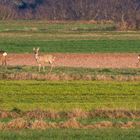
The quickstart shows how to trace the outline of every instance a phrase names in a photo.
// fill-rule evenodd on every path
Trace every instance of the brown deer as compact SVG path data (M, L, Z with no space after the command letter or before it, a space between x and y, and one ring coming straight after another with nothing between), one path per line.
M41 67L43 67L43 71L45 72L45 64L47 63L51 65L51 67L49 73L52 71L53 65L54 60L55 62L55 57L52 55L47 54L45 55L39 55L39 49L41 48L33 48L34 53L34 57L35 57L37 64L38 62L39 73L41 71Z
M5 66L6 68L7 64L7 53L6 52L1 50L0 52L1 58L2 67L3 66Z
M140 53L138 56L138 61L136 65L139 66L140 62Z

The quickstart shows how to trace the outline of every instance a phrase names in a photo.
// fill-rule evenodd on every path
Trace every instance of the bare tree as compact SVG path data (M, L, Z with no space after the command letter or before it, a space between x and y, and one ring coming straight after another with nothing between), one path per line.
M132 25L130 26L134 25L136 29L140 29L140 0L1 0L0 3L0 19L5 19L3 20L9 19L13 19L17 18L22 19L40 19L61 20L98 20L112 20L117 23L121 23L125 28L126 24L126 23Z

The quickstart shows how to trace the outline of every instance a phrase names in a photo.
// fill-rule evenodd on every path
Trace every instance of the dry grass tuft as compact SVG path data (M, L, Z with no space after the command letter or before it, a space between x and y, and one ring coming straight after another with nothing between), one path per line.
M95 111L90 111L89 113L89 117L93 118L96 117L111 118L134 118L132 119L136 118L140 118L140 111L134 111L120 110L93 110Z
M109 121L101 121L103 122L99 122L95 124L94 123L95 128L108 128L113 126L113 123Z
M16 118L25 117L31 119L43 119L47 118L51 119L68 118L93 118L97 117L104 118L124 118L139 119L140 117L140 111L136 111L120 110L98 110L88 111L88 112L81 109L76 108L71 111L63 112L58 112L51 110L46 111L40 110L36 110L24 112L17 113L17 112L0 111L0 117L1 119L6 118Z
M87 125L82 127L85 129L95 129L96 128L94 124L89 124Z
M41 120L34 120L36 121L31 124L31 129L45 129L50 128L49 123L48 125L45 121Z
M0 121L0 130L4 130L5 128L5 123L1 123Z
M0 118L3 118L1 119L11 117L10 112L1 111L0 114Z
M54 119L60 118L60 117L59 113L58 113L54 111L45 111L37 110L33 110L35 111L30 111L25 113L25 116L31 119L43 119L47 118Z
M122 122L116 123L112 126L119 128L126 129L134 128L135 124L134 122L129 121L125 123Z
M49 123L48 123L50 128L59 128L59 124L58 124L54 122L52 123L53 122Z
M134 126L136 127L140 127L140 122L138 121L139 122L134 122Z
M19 114L15 112L1 111L0 112L0 117L1 119L8 118L16 118L20 117L20 114Z
M81 128L82 126L75 118L71 118L73 119L70 119L67 121L59 124L59 127L62 128Z
M38 129L43 130L51 128L59 128L59 129L63 128L67 128L82 129L95 129L99 128L97 129L108 128L116 128L129 129L133 128L138 127L140 126L140 122L134 122L130 121L126 122L127 123L121 122L113 123L109 121L104 121L98 122L94 124L83 125L79 122L76 119L76 118L69 119L68 121L64 122L56 123L55 121L54 123L50 122L48 123L42 120L35 120L34 122L30 123L30 121L27 121L22 118L18 118L13 120L8 123L0 123L0 130L5 130L10 129L10 130L27 129Z
M77 109L79 108L72 110L72 111L67 113L67 117L70 118L87 118L89 114L89 113L84 111L81 109Z
M9 122L6 126L7 129L24 129L29 127L29 123L25 120L22 118L19 118L15 119Z
M15 80L42 80L57 81L61 81L66 80L70 81L75 80L84 80L91 81L96 80L113 81L138 81L140 80L140 76L138 75L134 76L136 75L127 76L129 75L103 75L105 74L101 75L97 74L98 75L92 75L86 74L88 75L74 74L65 74L67 73L59 74L43 74L31 73L25 72L21 72L19 73L0 73L0 79Z
M10 117L13 118L19 118L20 116L24 116L15 112L10 112Z
M130 121L126 123L124 123L121 127L121 128L126 129L134 128L134 123Z

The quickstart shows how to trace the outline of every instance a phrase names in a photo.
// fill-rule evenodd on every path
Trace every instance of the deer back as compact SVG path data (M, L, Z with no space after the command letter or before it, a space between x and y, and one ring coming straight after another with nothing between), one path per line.
M52 63L54 61L54 57L51 55L43 55L39 56L39 61L43 63Z

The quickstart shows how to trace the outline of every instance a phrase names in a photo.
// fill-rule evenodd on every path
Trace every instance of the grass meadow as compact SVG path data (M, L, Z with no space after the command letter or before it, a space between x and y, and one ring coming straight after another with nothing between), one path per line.
M48 130L44 130L40 131L34 130L30 131L25 130L21 132L22 131L4 131L0 133L0 137L1 139L12 140L18 139L19 140L36 140L34 139L41 140L47 140L45 139L54 140L61 140L65 139L70 140L74 140L78 139L83 140L94 140L92 139L101 140L126 140L124 139L131 140L139 140L140 134L140 130L138 129L128 129L124 130L120 129L94 129L96 130L89 129L85 130L79 129L50 129Z
M99 109L131 109L129 110L138 109L140 106L139 100L140 96L140 82L108 82L96 81L92 82L80 81L74 81L70 82L62 81L57 82L37 81L0 81L0 102L1 100L0 108L7 110L11 110L16 107L22 110L28 110L41 109L45 110L50 109L58 111L62 111L71 110L75 108L79 108L84 110Z
M140 80L120 81L115 80L113 81L108 81L104 79L104 81L96 81L96 75L101 75L111 76L113 80L117 76L125 76L129 77L134 76L140 76L140 68L134 69L96 69L72 68L58 67L53 70L52 74L63 75L73 75L82 79L68 81L67 79L63 81L63 77L60 81L34 80L6 80L6 74L12 74L13 77L20 73L37 74L37 67L16 66L12 67L8 67L7 71L0 66L0 139L13 140L29 140L38 140L55 139L62 140L64 139L71 140L75 139L86 140L94 139L99 140L139 140L140 136L140 131L139 127L128 129L116 128L84 129L80 128L76 129L71 128L67 129L64 128L60 129L34 130L26 129L18 130L20 129L12 129L2 130L3 124L4 122L6 126L17 114L11 111L21 111L21 115L24 111L43 110L49 110L64 113L64 111L71 111L75 109L86 111L98 110L127 110L132 112L124 112L129 116L133 116L133 112L139 110L140 106ZM140 31L117 31L114 23L93 23L80 21L62 22L38 21L22 20L17 21L0 21L0 50L5 50L9 53L32 53L32 47L40 47L41 52L56 53L140 53ZM86 125L96 123L94 122L108 121L122 123L124 127L128 121L140 123L140 119L134 117L126 118L96 118L85 118L77 120L81 123ZM93 80L85 80L81 78L87 75L94 76ZM42 120L45 121L58 122L65 121L63 117L59 119L51 120ZM13 118L6 115L8 113L13 114ZM29 121L29 118L24 118L26 116L19 116ZM47 73L40 73L40 75L44 75ZM15 121L14 125L20 123Z
M0 24L0 49L6 50L7 52L16 53L31 53L33 47L40 47L42 52L49 52L72 53L95 53L99 52L101 53L108 52L112 53L117 52L123 53L124 52L136 53L140 52L140 33L139 31L135 31L123 32L116 31L113 23L111 24L96 24L80 22L60 22L60 23L45 21L28 21L25 20L21 21L9 21L11 22L1 21Z

